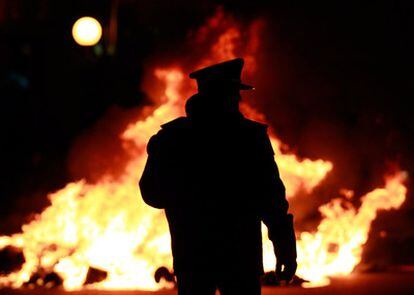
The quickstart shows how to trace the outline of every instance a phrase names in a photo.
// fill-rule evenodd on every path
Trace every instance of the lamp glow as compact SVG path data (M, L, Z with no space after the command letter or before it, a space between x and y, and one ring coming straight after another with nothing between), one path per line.
M84 46L92 46L98 43L101 38L102 34L102 28L99 22L95 18L89 17L82 17L75 22L72 29L72 35L74 39L79 45Z

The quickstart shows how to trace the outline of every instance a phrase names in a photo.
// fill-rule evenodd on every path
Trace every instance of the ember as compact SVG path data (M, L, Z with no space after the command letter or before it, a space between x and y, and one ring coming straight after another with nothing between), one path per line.
M23 225L21 233L0 237L0 248L12 246L22 250L25 260L21 269L0 278L0 285L17 288L30 281L34 274L41 268L62 278L64 289L71 290L82 288L86 281L92 283L87 287L102 289L135 289L154 290L174 285L163 279L159 285L153 278L157 268L164 266L171 268L170 242L168 228L162 211L155 210L142 203L137 184L146 160L145 146L150 136L156 132L161 124L182 114L184 101L195 89L187 86L186 71L178 67L156 67L150 74L164 84L162 102L150 116L133 121L120 137L131 156L123 174L116 178L106 175L96 184L80 181L68 184L60 190L49 195L51 205L28 224ZM327 285L329 276L349 274L360 261L363 246L367 239L371 223L375 218L378 210L398 209L405 200L406 189L404 185L405 173L400 172L387 178L383 188L376 188L361 198L362 205L357 209L344 199L334 199L319 208L323 218L315 232L302 232L298 238L298 276L309 282L305 286ZM246 70L252 75L256 69L255 55L259 45L258 35L263 22L253 22L242 35L241 25L220 11L198 31L199 42L209 39L207 35L216 37L208 55L191 66L195 68L241 55L247 60ZM332 163L322 160L300 159L293 154L282 152L283 143L272 133L272 141L282 178L287 188L288 197L292 199L299 190L310 192L321 182L333 167ZM264 233L264 264L267 271L274 270L275 260L271 244ZM248 106L244 106L246 116L258 116Z

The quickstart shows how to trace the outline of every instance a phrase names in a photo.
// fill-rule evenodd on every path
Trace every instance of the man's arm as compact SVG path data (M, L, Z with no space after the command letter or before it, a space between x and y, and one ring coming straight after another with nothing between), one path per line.
M296 270L296 242L293 224L293 216L287 213L289 205L286 199L285 191L285 187L280 177L277 165L274 159L274 153L268 135L264 131L263 139L264 149L262 157L261 173L263 186L262 191L262 198L261 209L262 219L268 229L268 234L269 238L273 243L277 260L276 272L280 280L290 281Z
M151 138L147 146L148 159L139 183L140 188L142 197L145 203L153 207L158 209L165 208L165 204L164 195L162 191L162 175L161 154L158 140L156 135Z

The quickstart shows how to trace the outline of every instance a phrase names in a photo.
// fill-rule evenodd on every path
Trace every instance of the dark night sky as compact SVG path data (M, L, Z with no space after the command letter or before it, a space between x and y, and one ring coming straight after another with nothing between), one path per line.
M79 141L103 126L101 118L116 118L120 122L114 133L133 116L140 105L148 102L146 94L139 89L142 71L149 60L162 56L179 56L184 52L191 53L191 48L185 48L188 31L201 25L206 17L213 14L218 4L243 22L262 17L266 23L260 54L263 71L255 78L256 96L264 98L252 103L266 114L277 133L296 153L304 157L329 159L335 163L335 170L328 181L335 187L347 186L362 194L381 184L383 175L395 162L414 176L413 140L414 122L410 107L414 88L413 70L414 6L410 1L376 1L375 5L358 1L309 1L302 1L307 4L285 4L292 1L213 1L121 1L119 16L119 41L117 55L97 57L90 49L81 48L74 43L70 34L71 26L77 17L88 14L98 17L106 24L108 20L110 0L82 1L24 1L0 0L0 85L2 142L0 158L2 162L0 195L2 199L0 233L16 232L22 222L29 219L32 212L38 212L47 204L46 193L62 187L66 183L82 176L70 162L79 150ZM378 228L392 230L402 226L404 235L397 236L403 248L413 244L414 207L412 193L400 213L385 213ZM393 262L414 262L394 257ZM322 188L318 193L324 195Z

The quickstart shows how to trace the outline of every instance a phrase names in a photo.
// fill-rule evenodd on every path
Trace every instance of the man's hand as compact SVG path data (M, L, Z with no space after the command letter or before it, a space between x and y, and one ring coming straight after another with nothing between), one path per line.
M296 247L296 242L295 233L293 225L293 215L288 214L281 227L280 232L278 239L274 244L275 248L275 253L277 261L276 268L276 276L279 281L286 281L286 284L290 282L295 274L297 267L296 256L297 258Z
M286 281L287 285L292 279L295 274L297 267L297 263L295 258L289 259L281 259L277 258L276 270L276 274L278 281Z

